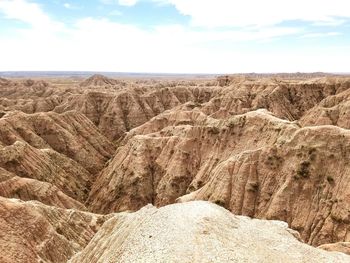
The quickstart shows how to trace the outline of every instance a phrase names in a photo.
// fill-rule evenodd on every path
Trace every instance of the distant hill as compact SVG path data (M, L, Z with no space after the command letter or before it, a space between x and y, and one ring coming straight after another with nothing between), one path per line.
M13 78L19 78L48 77L79 77L84 78L89 77L93 75L103 75L109 77L122 77L145 78L166 78L170 77L183 78L200 78L207 77L211 78L220 75L218 74L188 74L182 73L184 74L172 73L152 73L118 72L112 72L78 71L2 71L0 73L0 77Z

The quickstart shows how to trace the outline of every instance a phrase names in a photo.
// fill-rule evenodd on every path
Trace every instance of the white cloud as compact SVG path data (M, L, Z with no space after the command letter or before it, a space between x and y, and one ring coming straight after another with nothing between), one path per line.
M169 41L179 42L183 41L189 45L195 46L196 45L205 43L209 44L213 42L216 43L232 43L246 41L256 41L267 40L272 38L285 36L298 34L303 32L302 28L284 27L267 27L263 29L235 30L224 30L218 31L214 30L198 31L191 29L185 27L180 25L173 25L169 26L158 26L155 33L159 35L159 38L164 39L164 41L171 42Z
M119 10L113 10L109 12L108 15L111 16L121 16L124 14Z
M194 31L180 25L160 26L150 31L144 30L132 25L127 25L111 22L106 19L85 18L77 22L74 27L66 31L64 37L54 34L42 34L33 30L24 31L15 39L0 37L0 49L10 51L3 55L0 70L80 70L103 71L150 72L187 72L220 73L260 71L260 72L336 70L345 69L348 65L344 63L350 59L350 55L336 56L327 55L327 59L319 54L314 50L305 50L299 53L289 49L269 51L265 53L247 49L233 49L234 44L242 41L247 42L268 40L274 37L299 34L299 29L271 27L267 29L248 32L242 31ZM22 59L14 61L14 57Z
M34 28L45 30L58 30L62 28L63 24L58 22L54 22L41 8L38 4L34 3L24 0L0 0L0 13L4 14L7 19L13 19L21 21L30 25Z
M63 6L68 9L72 9L72 5L69 3L64 3Z
M310 33L302 35L301 38L317 38L322 37L339 36L343 34L340 32L325 32L323 33Z
M275 0L239 0L241 1L233 0L151 0L156 2L167 3L175 6L181 14L186 15L191 17L193 25L197 26L212 27L229 26L233 27L256 26L261 26L274 25L289 20L299 20L328 23L337 21L339 20L334 18L350 18L350 2L347 0L295 0L291 1Z
M139 1L137 0L120 0L118 1L119 5L128 6L133 6Z
M133 6L137 4L140 0L101 0L99 1L103 3L103 4L107 4L109 5L114 4L118 4L124 6Z
M63 7L66 7L64 8L74 10L81 9L81 6L74 4L66 2L67 3L63 3Z
M31 25L31 28L17 30L10 35L0 34L0 50L6 50L1 56L0 70L75 70L153 72L186 72L221 73L244 72L317 71L347 71L350 55L350 47L330 47L326 51L316 47L309 48L277 47L270 46L265 42L288 36L298 37L316 34L306 29L297 27L284 27L267 24L263 27L231 28L214 29L212 23L206 30L180 25L161 25L148 30L132 25L112 22L107 19L85 18L77 21L68 27L61 23L54 20L44 12L40 5L24 0L0 0L0 12L10 19L16 19ZM331 31L328 38L336 34ZM192 2L195 0L186 0Z
M111 4L115 3L116 0L99 0L101 3L106 4Z

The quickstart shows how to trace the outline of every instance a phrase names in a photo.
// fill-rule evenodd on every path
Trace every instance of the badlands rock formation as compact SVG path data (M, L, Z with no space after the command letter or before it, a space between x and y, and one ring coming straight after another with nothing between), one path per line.
M218 90L214 87L191 87L181 86L173 88L163 87L134 86L130 85L130 87L122 89L116 86L116 90L108 92L99 91L94 90L86 91L82 94L78 94L70 97L53 110L60 113L72 110L78 111L88 117L99 129L102 134L112 141L116 141L122 137L128 131L143 124L155 116L174 107L190 101L197 103L201 103L209 101Z
M204 258L202 262L236 260L259 261L265 258L278 262L276 252L295 251L289 262L308 262L314 259L323 262L342 262L344 256L315 249L301 242L327 250L348 253L350 238L350 128L349 120L350 79L342 76L310 78L318 75L281 75L264 78L257 76L226 76L216 79L176 79L170 80L114 79L96 75L81 82L71 79L22 80L0 78L0 201L2 226L0 248L9 252L0 256L0 262L85 262L132 262L175 257L185 261L200 261L189 256L191 246L180 245L193 243L193 238L200 241L196 250L203 251ZM138 233L153 231L156 220L178 237L170 242L166 233L138 240ZM281 220L300 234L300 242L292 238L284 225L264 220ZM255 252L247 254L243 247L261 241L266 234L266 245L252 248ZM231 215L223 209L197 200L209 201L229 210L232 214L247 216L261 220L249 220ZM165 243L171 244L176 253L172 254L155 249ZM66 220L70 223L66 227L70 234L63 234L55 228ZM262 229L260 237L248 231L248 226ZM280 247L273 245L281 233L283 241ZM208 230L200 222L211 217ZM38 222L32 230L25 221ZM140 249L139 259L129 253ZM232 254L232 246L240 247L239 253ZM202 230L208 232L204 237L196 235ZM241 234L235 236L236 223ZM216 228L218 224L223 224L223 230ZM149 204L162 208L144 207ZM184 217L176 223L173 218ZM76 239L80 234L84 240ZM221 250L215 250L218 243Z
M281 220L288 222L290 226L300 232L304 240L314 245L318 245L335 241L345 241L349 239L349 185L350 135L349 131L333 126L309 127L301 128L295 123L279 119L262 109L242 115L237 115L226 120L216 120L195 111L190 111L163 114L131 132L124 145L119 147L113 159L96 180L90 193L89 205L93 211L105 213L116 211L137 210L149 202L161 206L175 202L178 197L180 201L197 200L209 200L225 207L235 213L254 217ZM173 126L178 121L186 124Z

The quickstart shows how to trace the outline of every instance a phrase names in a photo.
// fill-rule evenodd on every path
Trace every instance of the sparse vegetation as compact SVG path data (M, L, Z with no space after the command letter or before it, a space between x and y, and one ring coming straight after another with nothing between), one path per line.
M297 174L298 178L308 178L310 175L310 169L309 171L311 163L308 161L303 161L300 165L298 171L297 169Z
M222 200L218 200L214 201L214 203L220 206L225 207L225 204L226 202Z
M253 182L249 183L247 190L249 192L254 192L254 193L258 191L259 189L259 183L257 182Z
M227 127L231 129L233 129L235 126L235 121L234 120L230 120L227 124Z
M328 182L328 183L333 184L334 182L334 178L332 176L328 175L326 178Z
M215 135L220 133L220 129L217 127L213 126L209 128L208 132Z
M198 181L197 182L197 188L201 188L204 184L204 182L200 180Z
M268 156L265 162L266 165L270 167L270 168L274 170L278 168L282 165L283 161L283 158L279 156L278 156L275 154Z

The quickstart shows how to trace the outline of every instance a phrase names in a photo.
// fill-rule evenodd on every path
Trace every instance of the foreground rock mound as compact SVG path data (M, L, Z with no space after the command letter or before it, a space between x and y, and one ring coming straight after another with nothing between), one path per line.
M283 262L304 263L318 262L333 263L350 262L350 256L339 253L332 253L311 247L298 241L296 233L288 228L286 222L258 220L239 216L235 216L228 211L211 203L200 201L171 205L158 209L152 206L148 206L135 213L130 214L124 213L114 217L107 221L82 252L78 254L69 262L74 263L133 262L259 262L269 263L280 262L283 257Z

